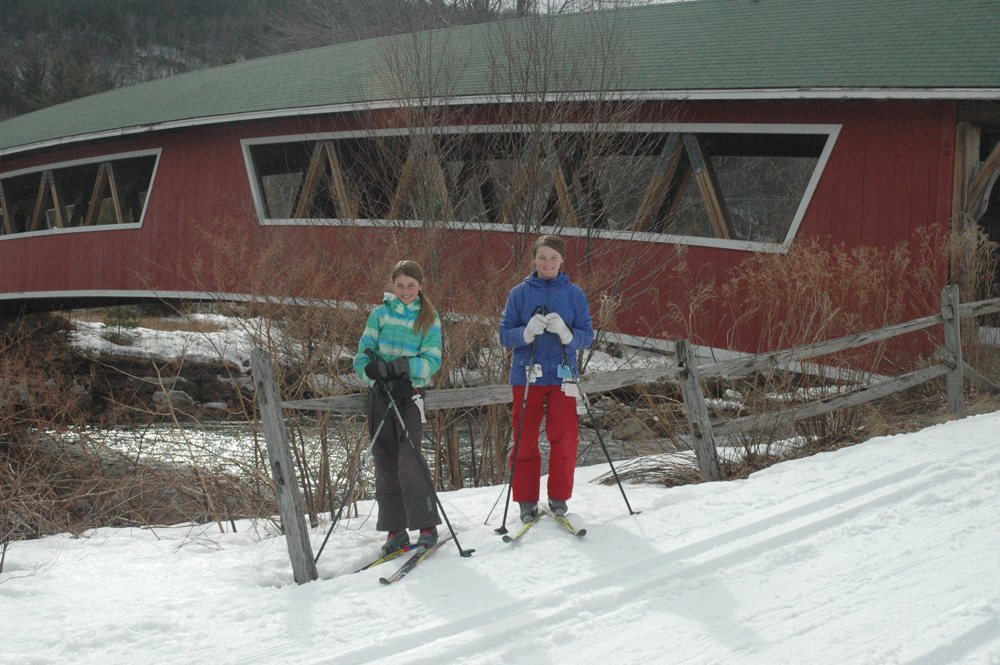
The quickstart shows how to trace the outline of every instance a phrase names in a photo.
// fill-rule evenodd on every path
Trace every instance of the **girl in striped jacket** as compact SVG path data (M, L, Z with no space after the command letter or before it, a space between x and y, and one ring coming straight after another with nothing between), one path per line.
M431 378L441 367L442 342L441 323L434 307L421 292L425 275L419 263L404 260L394 265L390 277L393 293L387 294L382 305L375 308L369 317L354 360L355 372L371 387L379 380L388 388L403 419L410 441L406 440L402 427L392 411L386 392L377 388L370 391L368 420L372 437L385 416L385 422L373 447L376 479L376 498L379 508L377 530L389 532L382 551L388 554L409 544L407 529L420 530L418 544L431 545L437 542L437 525L441 523L427 465L421 453L422 429L422 398ZM378 354L376 361L369 358L368 349Z

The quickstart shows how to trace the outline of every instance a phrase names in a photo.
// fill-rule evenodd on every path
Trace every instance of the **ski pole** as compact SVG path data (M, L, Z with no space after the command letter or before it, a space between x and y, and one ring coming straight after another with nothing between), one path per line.
M390 392L383 382L379 382L387 397L390 405L398 420L403 431L405 437L409 443L412 450L417 459L418 465L423 471L432 493L457 547L461 556L469 558L475 549L464 550L461 546L458 540L457 535L448 518L443 505L435 489L433 481L428 468L422 461L420 454L409 433L402 416Z
M630 515L636 515L642 511L634 511L629 502L602 436L589 405L589 400L586 394L581 390L580 391L587 412L610 467L613 475L629 511ZM579 375L574 365L569 360L564 343L562 347L564 361L570 368L576 381L579 381Z
M332 533L353 493L355 487L366 464L373 451L376 440L387 420L389 413L390 412L386 411L377 429L365 454L360 463L349 490L340 505L336 516L332 522L329 530L313 562L317 563Z
M531 343L530 359L526 372L526 381L519 424L516 436L510 475L504 513L501 527L494 531L499 535L504 535L508 533L506 526L506 522L512 493L512 485L515 474L520 443L529 391L530 387L534 363L535 347L534 339ZM532 317L540 313L545 313L546 308L540 305L535 308L532 313Z

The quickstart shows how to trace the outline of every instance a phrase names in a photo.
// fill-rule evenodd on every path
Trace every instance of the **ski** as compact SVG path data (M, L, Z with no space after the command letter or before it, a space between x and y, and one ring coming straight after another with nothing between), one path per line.
M578 537L583 537L587 533L586 529L578 529L571 523L569 519L564 516L558 516L552 512L547 508L542 508L541 512L551 516L568 531L572 534Z
M509 543L513 542L522 536L536 523L546 514L544 512L540 511L536 517L522 526L517 532L512 535L508 534L503 535L502 538L505 543Z
M379 582L384 585L388 585L398 581L401 579L421 562L427 558L445 543L453 538L449 535L441 539L432 547L416 546L413 555L391 576L379 578Z
M414 544L410 544L400 549L382 556L377 559L354 571L356 573L363 571L396 558L415 549L418 546Z

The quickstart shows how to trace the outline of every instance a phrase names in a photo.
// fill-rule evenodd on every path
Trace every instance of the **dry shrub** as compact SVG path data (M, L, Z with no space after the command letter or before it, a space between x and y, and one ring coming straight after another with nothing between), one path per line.
M671 307L672 324L686 330L697 343L710 344L711 340L696 336L699 318L713 307L725 315L727 346L761 352L790 348L885 327L940 311L941 285L946 282L950 264L962 250L970 268L964 301L995 295L998 249L979 229L955 238L936 226L915 232L912 243L900 243L891 249L828 247L815 240L799 241L787 255L757 254L747 259L721 284L702 278L701 269L688 265L682 250L675 265L676 277L688 285L687 298ZM705 391L715 418L720 419L768 412L863 387L886 375L897 375L937 362L933 355L943 342L939 326L750 377L705 382ZM853 444L886 431L888 415L897 420L902 416L939 410L942 406L943 380L936 380L880 400L795 422L794 427L756 428L729 439L722 463L725 476L737 479L777 461ZM981 332L976 324L966 319L963 350L966 361L995 378L1000 356L999 346L982 343L993 331ZM640 464L636 477L653 478L668 485L683 481L686 458L669 457L661 464ZM725 410L727 391L738 398L742 410ZM682 432L687 430L686 421L675 415L672 421Z
M89 393L80 382L88 383L88 377L74 375L62 317L19 318L0 331L0 543L59 532L79 533L97 526L168 524L191 521L219 520L273 514L273 503L266 488L249 484L232 474L169 464L152 464L128 457L107 447L88 424L95 416Z

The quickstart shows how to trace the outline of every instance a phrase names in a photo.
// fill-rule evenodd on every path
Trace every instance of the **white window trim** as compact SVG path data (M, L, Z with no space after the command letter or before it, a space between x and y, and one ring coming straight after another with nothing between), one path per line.
M151 149L106 155L95 157L65 161L0 173L0 181L15 177L59 169L144 156L152 156L156 157L146 196L140 216L139 221L135 223L50 229L5 235L0 235L0 242L18 239L78 233L137 229L142 228L153 189L159 165L162 148Z
M784 240L779 243L770 243L633 231L544 226L537 229L541 233L556 233L572 237L595 237L613 240L624 240L679 245L701 246L752 252L787 253L798 231L842 128L841 124L708 123L612 123L600 125L567 123L544 126L546 130L554 132L596 131L649 133L819 134L828 137ZM427 223L420 220L395 220L373 219L345 220L326 218L266 218L263 197L250 152L251 146L307 141L411 135L415 132L408 128L389 128L273 136L242 139L241 145L258 221L261 226L333 226L407 228L424 228ZM525 133L537 130L537 125L459 125L432 128L431 133L438 135L477 133ZM436 222L434 227L460 230L514 233L510 226L501 224L462 222Z

